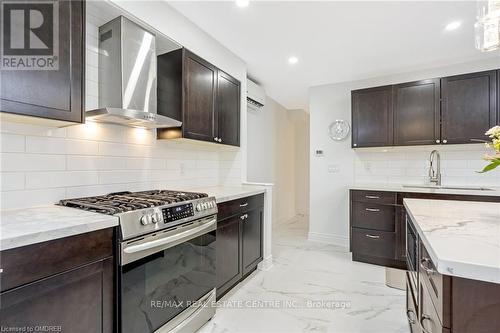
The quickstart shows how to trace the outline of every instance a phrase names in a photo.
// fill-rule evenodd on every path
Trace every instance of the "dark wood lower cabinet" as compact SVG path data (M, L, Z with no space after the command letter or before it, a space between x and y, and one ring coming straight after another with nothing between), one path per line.
M217 267L216 271L217 277L217 294L223 294L241 279L242 273L241 251L242 249L240 239L241 239L240 216L236 216L219 222L217 229L217 246L216 250L217 262Z
M256 269L258 264L262 261L263 255L262 243L263 211L263 195L258 195L222 203L218 205L219 217L217 228L217 258L216 262L217 286L217 298L221 297L249 274Z
M263 211L262 207L248 212L245 215L245 219L242 220L242 251L243 275L247 274L255 269L257 265L262 259L262 233Z
M453 194L439 194L362 190L350 190L350 250L354 261L369 263L393 268L406 269L406 213L403 203L404 198L415 198L430 199L495 202L500 202L500 198L495 196L476 196Z
M22 331L53 331L77 333L100 332L114 332L114 284L113 229L105 229L78 235L8 250L0 252L3 270L2 281L4 277L7 285L3 285L0 295L0 313L2 330L8 329Z
M113 332L113 286L111 282L113 278L113 259L105 259L73 270L40 280L21 287L10 290L1 294L1 307L2 327L35 329L33 331L44 331L36 328L45 327L54 327L56 331L77 333L100 332Z
M418 268L417 273L418 287L414 288L408 272L407 275L407 300L406 309L411 332L436 333L485 333L500 332L500 284L462 278L442 274L438 272L435 264L429 256L428 251L422 241L418 241L420 250L418 257Z

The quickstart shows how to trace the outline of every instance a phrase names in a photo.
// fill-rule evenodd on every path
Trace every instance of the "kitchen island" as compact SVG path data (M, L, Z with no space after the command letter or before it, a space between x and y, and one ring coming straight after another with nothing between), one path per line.
M472 202L439 200L403 199L407 214L407 314L411 332L472 332L476 333L500 331L500 246L500 203Z

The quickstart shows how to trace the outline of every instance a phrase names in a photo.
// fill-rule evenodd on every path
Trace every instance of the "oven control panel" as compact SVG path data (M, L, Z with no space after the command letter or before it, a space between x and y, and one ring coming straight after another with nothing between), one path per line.
M164 223L172 222L178 220L194 216L194 211L192 202L187 204L186 204L165 208L162 211L163 215Z

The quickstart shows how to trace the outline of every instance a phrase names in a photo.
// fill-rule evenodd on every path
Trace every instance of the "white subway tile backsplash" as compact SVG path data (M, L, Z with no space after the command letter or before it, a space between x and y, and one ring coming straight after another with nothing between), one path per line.
M91 185L98 184L98 173L93 171L64 171L60 172L30 172L26 173L26 189L37 189L50 188L65 187L85 185Z
M429 147L406 147L403 153L399 147L397 152L391 150L387 152L366 150L356 151L356 156L354 166L355 182L360 183L420 184L428 184L429 155L431 150L437 148L441 156L442 184L449 185L500 186L500 172L493 172L485 174L477 174L488 163L482 159L486 151L483 145L457 145L455 146Z
M29 154L19 153L2 153L0 157L1 161L1 172L8 172L31 171L37 171L50 170L54 171L61 170L65 170L66 166L66 160L64 155Z
M1 175L1 187L2 191L6 191L19 190L24 189L25 181L25 175L24 173L2 172Z
M21 135L9 134L4 134L1 138L1 151L4 152L24 152L25 150L25 137Z
M67 170L117 170L126 168L123 158L118 157L96 156L89 156L67 155Z
M66 191L65 188L49 188L51 189L31 190L9 191L1 193L1 209L4 210L12 209L23 208L42 205L53 204L66 197L65 196Z
M37 137L30 136L26 136L26 152L31 153L56 154L90 155L98 155L98 143L93 141L81 140L75 140L63 138Z

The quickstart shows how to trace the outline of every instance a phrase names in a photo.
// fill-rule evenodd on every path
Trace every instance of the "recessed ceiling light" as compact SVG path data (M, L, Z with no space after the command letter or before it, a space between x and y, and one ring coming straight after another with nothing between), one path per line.
M288 60L289 64L296 64L298 62L298 58L294 56L290 56Z
M461 26L462 22L460 21L452 21L445 26L445 30L448 31L456 30L457 29Z
M248 6L249 4L249 0L236 0L236 5L239 7L243 8Z

